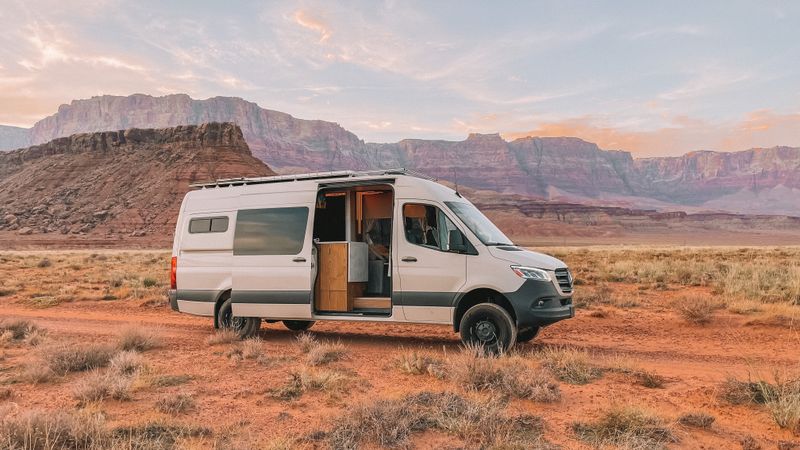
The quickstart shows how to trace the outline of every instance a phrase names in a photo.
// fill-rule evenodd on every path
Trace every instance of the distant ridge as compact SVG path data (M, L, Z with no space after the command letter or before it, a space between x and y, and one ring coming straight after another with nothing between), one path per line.
M279 172L408 167L447 180L458 174L460 184L474 188L556 201L664 210L723 211L738 213L800 215L800 147L776 147L729 153L705 151L690 152L682 156L635 159L629 152L602 150L595 144L571 137L528 137L507 142L497 134L473 134L462 141L409 139L394 143L366 143L336 123L295 118L282 112L265 109L239 98L224 97L196 100L184 94L156 97L137 93L130 96L99 96L62 105L57 113L38 122L29 130L7 127L0 128L0 148L12 148L21 142L37 144L70 134L137 127L158 128L215 121L237 123L253 154Z

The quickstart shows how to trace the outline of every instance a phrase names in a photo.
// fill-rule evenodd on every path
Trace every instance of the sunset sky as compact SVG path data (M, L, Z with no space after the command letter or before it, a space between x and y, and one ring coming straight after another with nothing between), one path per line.
M639 156L678 154L697 149L739 150L757 146L800 145L800 1L570 2L355 1L351 2L187 2L100 0L0 0L0 124L29 126L71 100L103 94L116 95L186 93L195 98L237 96L301 118L335 121L367 141L390 142L405 138L464 139L469 132L500 133L507 137L573 135L598 143L602 148L631 150Z

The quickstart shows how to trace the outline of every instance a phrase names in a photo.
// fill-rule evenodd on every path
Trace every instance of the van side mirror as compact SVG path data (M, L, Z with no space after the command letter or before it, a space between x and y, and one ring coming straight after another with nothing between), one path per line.
M449 251L463 253L467 251L467 248L463 234L458 230L449 230Z

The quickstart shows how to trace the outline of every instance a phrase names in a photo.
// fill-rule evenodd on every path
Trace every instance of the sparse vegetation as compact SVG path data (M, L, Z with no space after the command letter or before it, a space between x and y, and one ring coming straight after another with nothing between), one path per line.
M0 344L7 343L17 343L22 342L34 346L39 344L45 332L33 322L29 320L15 320L4 320L0 321Z
M158 285L158 280L157 280L153 278L147 277L142 280L142 285L145 287L154 287Z
M703 429L711 427L715 421L715 417L705 412L689 412L682 414L678 417L678 421L681 425L698 428L703 428Z
M228 329L221 329L215 331L215 333L211 335L206 339L206 343L211 346L216 345L230 344L236 342L240 340L240 336L235 331Z
M346 351L343 345L338 342L334 343L317 340L313 334L305 332L298 335L296 339L297 344L302 353L306 354L306 362L312 366L322 365L339 360L345 355Z
M719 392L720 397L725 401L732 404L753 404L764 405L777 425L795 432L800 432L800 378L786 379L776 372L773 382L763 380L751 381L741 381L730 376L722 385Z
M308 391L313 391L326 392L330 394L334 394L342 390L350 381L349 377L339 372L327 370L315 370L301 369L303 370L291 372L288 382L284 385L271 391L271 396L278 399L285 400L292 400L298 398Z
M40 268L45 268L50 267L52 266L52 262L47 258L43 258L37 263L37 267Z
M440 393L422 392L397 400L382 400L358 407L335 420L333 429L326 435L331 448L356 448L364 442L383 447L408 447L412 434L434 429L450 434L469 443L468 447L479 448L518 448L533 449L550 447L543 435L543 421L536 416L510 416L505 413L503 403L491 400L473 400L451 393Z
M156 402L156 408L160 411L167 414L183 414L195 408L195 401L193 395L186 393L178 393L176 394L169 394L162 397Z
M157 332L136 326L129 326L122 329L118 337L118 346L121 350L142 352L159 347L163 344L160 336Z
M524 398L540 402L551 402L558 401L561 397L560 390L558 386L547 373L541 370L531 370L521 361L516 358L504 357L497 358L484 356L481 348L467 347L464 351L448 360L447 367L448 377L466 389L477 391L489 391L517 398Z
M109 363L109 369L113 372L127 376L133 375L142 370L145 366L143 357L138 353L131 350L127 350L118 353L112 357Z
M99 372L101 371L94 371L79 380L73 391L73 397L82 404L100 401L108 398L112 398L116 400L130 400L131 396L130 392L133 381L131 377L124 374L113 371Z
M572 384L586 384L602 376L602 370L591 363L589 353L584 350L570 347L546 347L533 355L542 360L543 365L551 371L560 380Z
M81 346L66 344L59 344L43 349L41 357L53 372L59 375L63 375L70 372L75 372L91 370L107 366L114 355L116 351L113 347L102 344L92 344Z
M22 411L16 414L8 414L4 417L0 416L0 448L15 450L35 450L68 449L91 450L102 448L110 448L111 443L108 432L105 426L105 419L101 414L85 412L67 412L62 410L50 411L36 409Z
M573 430L578 437L590 444L598 447L611 446L634 449L644 449L665 448L667 444L677 442L677 437L667 421L643 409L632 406L616 406L604 412L595 422L577 422L573 424Z
M696 324L702 325L710 323L712 319L715 310L719 309L723 306L718 302L707 296L692 296L681 298L676 305L677 310L682 317L689 322Z
M444 378L446 375L443 361L433 356L423 354L417 351L404 352L397 358L397 364L401 371L412 375L429 374L437 378Z
M192 380L194 378L190 375L183 374L179 375L162 375L153 377L149 379L149 385L157 388L168 387L176 386L184 384Z

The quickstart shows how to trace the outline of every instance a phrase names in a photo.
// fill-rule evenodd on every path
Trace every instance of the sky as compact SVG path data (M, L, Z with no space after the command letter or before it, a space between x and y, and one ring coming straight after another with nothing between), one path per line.
M0 124L28 127L72 100L105 94L121 95L186 93L195 98L233 95L300 118L335 121L368 142L393 142L406 138L462 140L470 133L500 133L507 139L528 136L576 136L599 144L602 148L628 150L639 156L674 155L705 149L729 151L778 145L800 146L800 1L490 1L338 1L261 2L247 1L0 0Z

